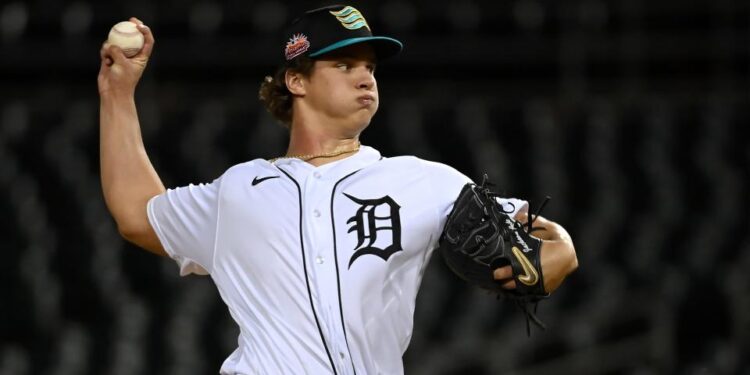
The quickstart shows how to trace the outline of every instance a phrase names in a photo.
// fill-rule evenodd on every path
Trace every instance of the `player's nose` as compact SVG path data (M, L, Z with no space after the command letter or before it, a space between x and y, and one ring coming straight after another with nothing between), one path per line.
M375 86L376 82L374 76L370 70L365 68L360 70L361 74L360 75L357 82L358 82L357 87L361 89L373 90Z
M364 80L363 82L362 80L358 86L358 88L362 89L371 90L374 86L374 81L370 80Z

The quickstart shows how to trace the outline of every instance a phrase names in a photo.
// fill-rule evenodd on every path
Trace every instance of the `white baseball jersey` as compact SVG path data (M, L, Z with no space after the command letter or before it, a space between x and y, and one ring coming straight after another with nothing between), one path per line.
M416 295L426 266L454 202L468 178L451 167L409 156L384 158L374 148L362 146L359 152L347 158L317 167L296 159L282 159L272 163L258 159L232 167L212 183L173 189L148 201L148 217L167 253L180 264L181 274L210 274L240 331L237 348L223 363L220 374L403 374L402 357L411 338ZM527 204L518 200L503 201L515 214Z

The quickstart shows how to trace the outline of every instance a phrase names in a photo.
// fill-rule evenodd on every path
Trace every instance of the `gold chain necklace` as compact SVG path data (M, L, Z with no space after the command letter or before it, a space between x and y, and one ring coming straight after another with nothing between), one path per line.
M358 141L356 147L350 149L338 150L338 149L328 153L327 153L300 155L282 156L271 159L268 161L271 163L281 159L299 159L303 161L307 161L318 158L324 158L333 157L348 153L355 152L359 151L361 145Z

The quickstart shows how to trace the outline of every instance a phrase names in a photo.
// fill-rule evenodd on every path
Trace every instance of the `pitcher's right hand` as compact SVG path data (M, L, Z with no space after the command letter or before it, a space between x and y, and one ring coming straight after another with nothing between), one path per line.
M98 79L98 89L100 95L115 94L133 95L137 84L141 77L152 52L155 41L150 29L135 17L131 17L130 21L135 23L140 31L144 36L144 46L138 54L128 59L119 47L111 45L105 42L100 50L101 64Z

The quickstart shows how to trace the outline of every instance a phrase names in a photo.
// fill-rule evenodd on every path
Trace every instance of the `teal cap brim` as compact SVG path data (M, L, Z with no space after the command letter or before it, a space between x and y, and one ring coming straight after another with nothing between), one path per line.
M368 37L358 37L341 40L337 42L309 54L309 57L314 58L341 48L356 44L367 42L374 47L376 56L380 60L395 56L403 50L403 44L399 41L392 38L380 36L370 36Z

